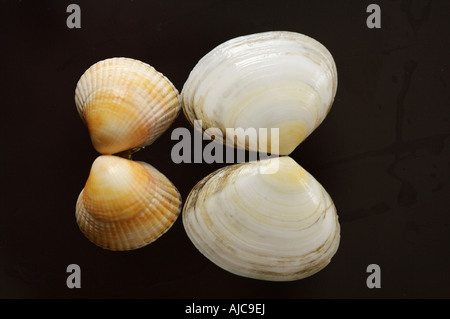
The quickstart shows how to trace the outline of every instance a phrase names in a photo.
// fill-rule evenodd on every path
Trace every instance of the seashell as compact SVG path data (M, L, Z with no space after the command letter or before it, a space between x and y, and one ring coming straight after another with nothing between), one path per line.
M335 63L331 54L321 43L307 36L295 32L279 31L272 31L238 37L222 43L204 56L193 69L183 87L181 94L181 101L184 113L192 125L197 120L202 120L202 130L214 127L220 129L224 138L223 143L244 149L255 151L266 151L282 155L288 155L322 122L329 111L334 100L337 88L337 72ZM268 128L267 147L264 139L260 138L257 146L251 146L245 136L245 130L249 128ZM278 128L279 145L275 147L270 144L271 137L270 128ZM237 143L232 136L226 136L226 128L242 128L244 132L236 133Z
M76 219L80 229L88 239L100 247L111 250L130 250L145 246L163 235L175 222L181 210L181 196L175 187L165 176L150 165L144 162L137 162L116 156L110 155L101 155L93 162L89 176L85 186L79 195L76 207Z
M256 279L272 281L290 281L308 277L324 268L338 249L340 238L340 227L335 207L329 195L317 180L291 158L287 156L237 164L220 169L203 179L191 190L183 209L183 224L188 236L197 249L212 262L233 274Z
M178 115L181 109L178 91L170 81L162 74L146 63L129 58L112 58L94 63L81 77L76 85L75 101L78 112L88 128L94 148L101 154L113 154L136 148L141 148L150 144L160 136L168 128Z

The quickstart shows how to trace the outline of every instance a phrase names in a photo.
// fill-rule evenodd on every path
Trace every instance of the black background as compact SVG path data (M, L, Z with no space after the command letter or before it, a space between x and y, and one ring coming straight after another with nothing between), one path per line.
M1 1L0 17L1 103L0 297L5 298L450 298L450 188L449 9L448 1L139 1ZM111 252L93 245L80 232L74 218L76 200L87 178L92 162L98 155L93 148L86 128L77 114L74 101L75 86L82 73L93 63L109 57L122 56L138 59L150 64L169 78L180 91L191 70L200 58L220 43L237 36L269 30L295 31L311 36L325 45L334 56L339 76L338 90L332 110L320 127L290 155L321 182L336 203L341 225L341 242L338 252L326 268L309 278L292 282L268 282L239 277L220 269L200 254L186 236L180 218L164 236L144 248L127 252ZM192 128L181 113L170 129L156 142L134 156L155 166L176 185L184 199L199 180L225 164L173 164L170 154L175 142L169 136L176 127ZM66 6L75 2L81 6L81 29L68 29ZM381 6L381 29L368 29L366 8L372 2ZM381 267L381 289L370 289L366 286L367 266L374 263ZM81 267L81 289L68 289L66 267L73 262Z

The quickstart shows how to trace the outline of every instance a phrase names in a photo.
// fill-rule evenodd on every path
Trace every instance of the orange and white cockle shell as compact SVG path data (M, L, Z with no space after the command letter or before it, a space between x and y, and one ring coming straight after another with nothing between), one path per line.
M93 65L82 75L77 84L75 94L75 101L78 112L88 128L94 148L101 154L114 154L137 148L144 147L155 141L172 123L178 115L181 109L178 90L165 76L146 63L130 58L119 57L106 59L98 62Z
M86 183L78 198L76 206L76 219L80 229L89 240L100 247L111 250L130 250L142 247L156 240L170 228L180 214L182 202L180 194L174 185L161 173L152 166L144 162L138 162L112 155L100 155L93 163Z

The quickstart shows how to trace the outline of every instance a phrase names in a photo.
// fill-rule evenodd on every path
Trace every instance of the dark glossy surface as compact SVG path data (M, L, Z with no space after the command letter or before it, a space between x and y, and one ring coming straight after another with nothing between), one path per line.
M3 1L0 13L1 65L1 112L0 289L1 298L435 298L450 297L450 178L449 7L447 1L382 1L381 6L382 29L367 29L366 22L368 1L281 1L75 1L81 6L81 29L68 29L66 25L68 1ZM79 231L74 216L76 199L87 178L92 161L98 156L91 144L88 134L75 109L74 94L77 80L90 65L107 57L126 56L147 62L166 75L180 91L191 70L199 59L217 45L236 36L270 30L286 30L304 33L323 43L333 55L337 65L339 81L335 102L325 122L290 155L321 182L335 201L341 224L341 245L331 263L318 274L300 281L284 283L263 282L235 276L220 269L203 257L187 239L180 217L169 232L149 246L131 252L110 252L92 245ZM171 140L171 131L179 126L192 129L182 113L170 129L156 142L133 157L154 165L178 187L184 199L199 180L224 164L174 164L169 156L176 141ZM66 267L73 262L81 267L81 289L68 289ZM373 263L381 266L381 289L368 289L366 267Z

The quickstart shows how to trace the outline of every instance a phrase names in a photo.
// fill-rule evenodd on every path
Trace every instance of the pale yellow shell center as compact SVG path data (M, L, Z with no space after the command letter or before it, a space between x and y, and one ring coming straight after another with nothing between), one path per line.
M89 211L99 219L108 220L117 220L131 217L138 211L137 207L144 204L144 198L141 197L148 192L141 191L146 188L154 187L145 168L138 163L115 156L100 156L93 163L83 194L85 204ZM142 196L138 195L140 191Z
M274 187L287 190L287 189L296 190L301 189L307 185L308 177L305 170L292 159L289 157L286 156L274 158L268 161L264 162L263 166L260 168L261 176L266 182L274 186Z
M103 154L112 154L130 149L144 143L148 135L148 132L151 128L142 123L142 116L137 107L133 105L134 101L121 96L115 96L110 92L103 92L90 100L86 109L86 121L90 134L92 142L96 150Z

